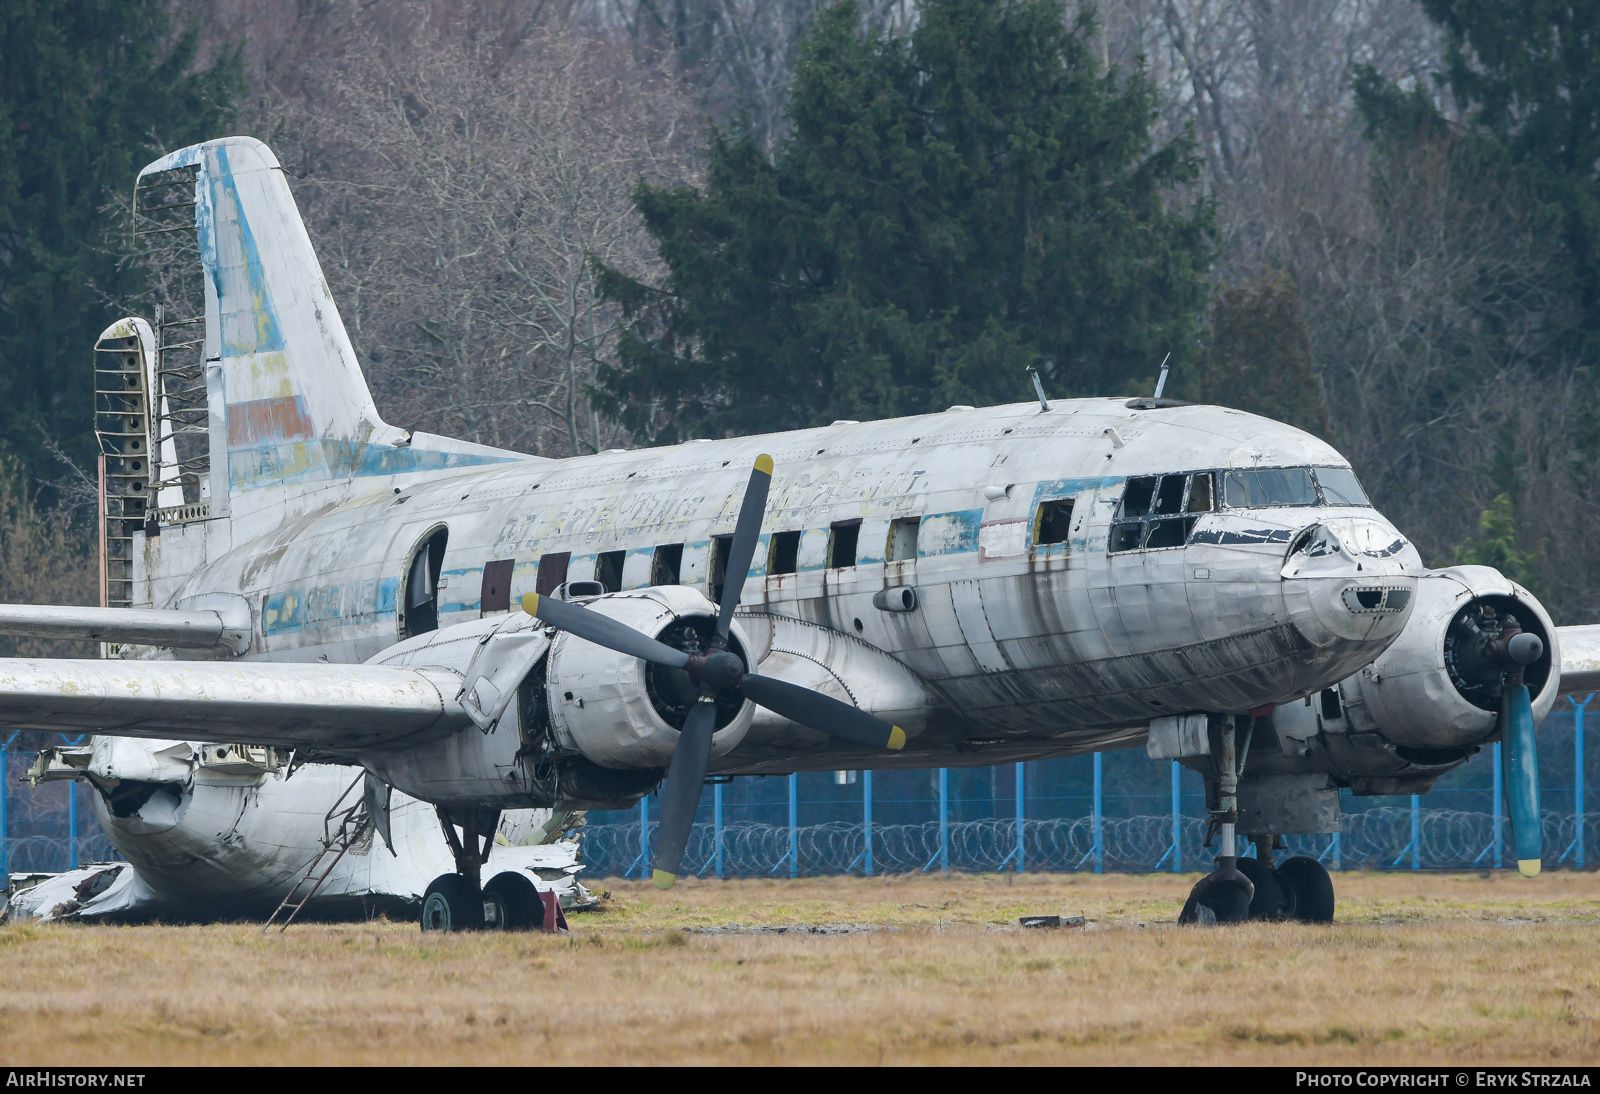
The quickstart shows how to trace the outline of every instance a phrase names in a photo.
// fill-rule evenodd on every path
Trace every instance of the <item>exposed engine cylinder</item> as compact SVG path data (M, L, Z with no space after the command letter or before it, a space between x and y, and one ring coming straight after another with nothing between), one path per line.
M1526 590L1490 567L1464 566L1429 572L1417 581L1416 602L1403 633L1374 663L1341 684L1340 690L1353 731L1375 731L1395 745L1416 749L1449 750L1482 743L1495 730L1504 670L1489 659L1488 646L1516 626L1543 642L1543 653L1525 669L1536 722L1547 714L1556 700L1560 674L1551 671L1560 658L1554 624L1542 605Z
M551 643L546 672L550 727L558 744L573 748L598 765L619 769L660 768L669 766L681 727L698 695L686 672L648 664L560 631ZM685 586L658 586L632 592L612 594L586 601L586 606L685 652L704 652L714 631L715 607L699 593ZM739 744L750 727L754 706L734 696L720 697L711 757L721 756ZM730 648L751 668L750 641L736 622L730 636Z

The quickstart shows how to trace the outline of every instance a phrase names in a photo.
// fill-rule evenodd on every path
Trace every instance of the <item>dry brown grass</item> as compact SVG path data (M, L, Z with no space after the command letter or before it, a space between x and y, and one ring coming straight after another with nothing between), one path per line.
M1593 1063L1600 1059L1600 985L1593 954L1600 937L1600 877L1557 872L1529 881L1501 875L1341 875L1341 922L1329 928L1277 925L1181 930L1171 926L1193 876L974 876L683 883L670 894L613 881L609 911L574 918L572 935L421 935L412 924L297 925L280 937L247 925L196 927L17 926L0 929L0 1064L733 1063ZM881 929L842 934L693 932L730 924L867 924ZM1088 930L1014 930L1018 914L1055 911L1088 915Z

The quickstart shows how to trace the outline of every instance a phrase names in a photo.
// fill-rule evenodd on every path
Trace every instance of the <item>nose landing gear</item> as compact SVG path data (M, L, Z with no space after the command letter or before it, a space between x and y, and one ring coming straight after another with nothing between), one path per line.
M1238 779L1248 753L1250 737L1247 732L1236 762L1236 728L1233 716L1224 718L1216 757L1217 779L1217 807L1212 816L1221 844L1216 869L1196 883L1180 914L1179 925L1206 925L1236 923L1252 920L1332 923L1335 905L1332 882L1325 867L1316 858L1295 855L1274 866L1272 853L1279 840L1272 834L1254 834L1257 858L1242 858L1237 855Z

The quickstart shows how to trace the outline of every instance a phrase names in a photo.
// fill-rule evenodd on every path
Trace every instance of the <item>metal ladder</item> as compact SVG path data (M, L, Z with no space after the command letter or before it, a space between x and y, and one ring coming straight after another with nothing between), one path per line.
M366 775L362 771L331 807L324 818L324 834L319 852L291 888L263 926L264 934L287 909L287 914L280 926L280 934L292 923L298 913L316 894L341 859L372 825L371 817L365 807L365 794L358 794L353 804L345 805L352 792L363 786Z

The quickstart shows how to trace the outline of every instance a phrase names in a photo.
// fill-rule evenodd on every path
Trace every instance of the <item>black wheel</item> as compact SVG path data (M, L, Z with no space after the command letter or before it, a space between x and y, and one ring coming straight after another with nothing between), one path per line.
M1274 876L1275 871L1265 862L1254 858L1239 857L1236 868L1250 880L1254 888L1254 894L1248 905L1248 918L1252 920L1276 921L1285 918L1282 906L1280 888Z
M483 896L464 876L452 873L439 876L430 883L425 892L420 913L420 923L422 931L459 931L480 929L484 926Z
M1219 878L1211 873L1197 882L1180 914L1179 925L1210 925L1240 923L1249 918L1250 898L1245 887L1236 880Z
M1282 897L1282 903L1285 917L1308 923L1330 923L1334 921L1335 901L1333 885L1325 867L1315 859L1308 856L1295 856L1285 860L1274 872Z
M544 913L543 903L535 886L524 873L508 871L497 875L484 886L483 903L494 905L497 922L488 926L506 930L521 930L536 929L542 926Z

